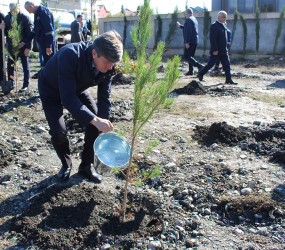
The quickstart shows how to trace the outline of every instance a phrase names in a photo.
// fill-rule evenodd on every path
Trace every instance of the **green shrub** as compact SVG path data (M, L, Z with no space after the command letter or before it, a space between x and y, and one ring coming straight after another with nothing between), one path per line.
M273 55L275 55L277 50L278 41L280 37L282 31L282 27L283 21L285 10L285 6L283 6L283 7L280 14L278 25L276 32L276 34L273 50Z

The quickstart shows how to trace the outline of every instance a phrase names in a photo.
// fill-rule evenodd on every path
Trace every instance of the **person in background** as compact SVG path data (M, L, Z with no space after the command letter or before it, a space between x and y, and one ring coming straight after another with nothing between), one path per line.
M217 59L213 72L215 74L221 73L220 68L219 70L220 61L221 60ZM231 40L231 31L227 28L227 38L228 40L227 47L229 51ZM225 23L226 28L227 27L226 25Z
M9 36L9 32L12 28L12 21L14 17L13 14L16 13L17 17L18 24L21 25L21 36L23 40L28 36L32 29L32 23L29 17L24 14L20 12L20 9L17 3L10 3L9 6L10 11L5 18L5 33L7 40L9 57L8 58L8 79L14 81L14 62L11 58L15 58L14 51L13 53L14 48L13 47L12 40ZM23 85L19 92L23 92L28 90L30 74L29 57L30 52L32 48L31 42L24 44L24 46L19 50L17 57L21 59L21 62L24 74Z
M81 26L81 22L83 22L82 17L82 15L77 15L77 19L72 22L71 25L71 43L75 43L79 42L84 41L84 39Z
M81 23L80 21L83 37L85 42L86 41L88 40L88 35L91 36L91 34L90 29L89 31L86 24L85 26L82 20Z
M181 22L177 22L178 27L179 27L183 30L184 46L185 44L184 53L184 59L188 62L189 66L189 71L184 75L193 75L193 66L197 67L199 71L203 67L200 63L195 60L194 57L198 42L198 23L196 19L193 15L193 11L191 8L187 9L186 8L185 14L186 20L183 26L179 23Z
M39 48L43 57L44 62L42 63L45 65L51 57L55 54L56 50L56 39L55 24L53 15L51 11L47 7L40 5L35 5L35 3L31 1L26 1L24 6L27 11L34 14L34 29L32 30L27 38L25 38L23 42L19 44L19 48L30 42L35 38L36 42L39 44Z
M114 67L114 63L118 62L122 59L123 49L123 44L120 35L115 31L109 31L97 37L93 43L72 43L65 46L58 51L48 62L39 75L38 88L46 118L50 128L51 141L58 156L61 161L62 165L61 169L58 174L59 180L68 180L72 166L72 162L70 154L69 141L67 137L67 131L64 119L63 109L66 108L71 114L82 126L86 128L83 150L81 157L82 159L78 173L86 177L93 182L101 182L101 177L97 174L92 166L94 162L94 152L93 145L95 140L101 132L105 133L113 130L113 125L109 120L111 108L111 86L112 76L115 72ZM97 105L87 88L97 86Z
M3 13L0 10L0 37L1 41L0 54L1 58L0 59L0 81L1 83L4 79L3 70L3 52L2 43L2 39L5 39L5 37L2 37L2 29L5 29L4 17L5 17Z
M230 67L230 63L228 51L228 44L227 29L225 26L226 21L227 17L227 13L224 11L219 11L217 21L211 25L210 30L210 42L211 46L210 51L210 57L206 66L205 66L198 72L197 76L200 81L204 80L203 79L203 76L214 66L218 58L221 62L226 76L226 79L225 84L237 84L232 80Z

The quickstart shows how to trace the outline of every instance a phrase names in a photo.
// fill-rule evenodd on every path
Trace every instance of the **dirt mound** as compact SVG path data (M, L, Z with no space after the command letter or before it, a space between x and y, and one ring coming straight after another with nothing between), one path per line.
M247 136L247 132L245 130L228 125L225 121L220 123L213 123L210 127L206 126L197 126L194 130L194 132L193 139L198 140L199 143L203 144L208 146L214 143L226 144L231 146L235 145L239 142L244 140Z
M112 85L125 85L129 84L128 85L133 83L133 80L128 76L120 72L114 76L112 81Z
M13 159L13 155L14 155L12 151L13 147L12 145L11 145L7 142L1 142L0 140L0 170L5 167L9 165L12 161ZM1 184L1 179L0 182Z
M223 220L232 223L238 224L243 223L246 221L252 223L259 221L265 221L269 222L281 217L284 216L281 211L283 210L276 209L285 205L275 201L268 197L264 197L259 195L250 195L248 196L227 197L223 197L219 200L218 205L222 210L222 216ZM255 215L258 214L258 216Z
M227 87L224 86L220 87L213 87L208 90L208 93L212 96L228 96L237 97L241 97L245 91L241 88L237 87Z
M173 92L180 95L184 94L191 95L203 95L207 93L206 87L205 87L200 83L194 80L189 83L189 84L182 88L180 88L173 90Z
M12 228L18 234L17 236L25 243L25 247L30 246L38 246L41 248L50 248L73 249L94 248L102 246L102 243L111 243L123 247L127 242L130 247L132 244L131 240L140 237L152 237L160 234L163 230L163 225L159 216L154 214L159 205L154 203L144 195L129 195L131 207L128 213L130 219L124 223L120 222L120 213L118 207L120 200L118 195L112 194L97 189L96 186L91 187L82 182L77 185L57 186L50 186L40 195L33 198L30 202L30 207L14 221Z

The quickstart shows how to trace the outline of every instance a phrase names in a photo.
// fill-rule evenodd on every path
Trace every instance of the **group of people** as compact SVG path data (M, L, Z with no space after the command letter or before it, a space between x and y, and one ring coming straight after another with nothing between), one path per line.
M82 41L87 41L87 36L92 34L91 33L89 29L88 29L86 25L84 25L83 20L83 19L82 15L77 15L77 17L71 24L71 43L81 42Z
M32 49L32 42L34 38L39 50L39 54L41 61L41 66L44 67L48 61L54 54L56 51L56 42L55 21L52 12L47 7L40 5L36 5L34 2L28 1L24 3L24 8L30 13L34 14L34 26L29 17L20 11L20 6L16 3L10 3L9 6L10 12L5 16L0 11L0 29L3 29L6 39L6 45L9 55L7 65L8 81L14 82L14 63L15 57L14 53L13 42L8 32L12 29L12 21L15 15L17 18L18 24L21 25L21 42L18 44L20 49L16 58L21 60L24 76L23 81L23 85L19 92L23 92L28 90L30 78L29 56ZM83 23L82 16L78 15L76 20L71 24L72 40L71 42L87 41L87 36L92 34ZM4 81L3 66L3 59L2 61L4 51L1 44L0 82ZM33 78L38 78L38 74L37 72ZM1 42L3 40L1 31Z
M19 23L23 26L22 35L22 40L19 44L21 51L18 56L21 58L24 72L27 70L24 81L23 90L28 86L29 74L29 69L28 58L31 48L31 42L33 37L39 45L44 58L44 66L39 74L38 81L38 89L44 112L50 129L51 141L56 152L61 162L62 166L58 174L59 180L65 181L69 179L72 166L69 143L64 117L63 108L67 109L80 124L86 128L83 151L81 156L82 160L78 170L79 174L94 182L101 183L101 176L97 174L92 165L94 161L94 152L93 145L97 137L102 133L106 133L113 130L113 124L109 121L111 108L111 83L112 77L115 73L114 64L121 61L123 53L123 44L121 36L114 30L104 33L96 38L93 42L81 42L86 40L82 34L82 17L78 16L76 21L73 24L72 32L80 38L63 47L56 54L54 45L55 31L52 13L45 7L41 5L37 6L33 2L25 2L25 9L30 13L35 13L34 28L28 17L21 13L16 4L10 4L10 13L4 18L1 14L1 19L5 18L1 25L1 29L5 29L5 33L9 49L12 44L8 32L11 27L11 21L14 11L16 11ZM87 88L97 86L97 104ZM13 73L11 68L8 75L11 79ZM8 67L13 67L12 63Z
M65 46L55 53L54 41L55 33L53 15L47 8L41 5L37 6L32 2L27 1L24 6L28 12L35 14L34 29L29 19L17 10L19 20L23 25L23 38L19 46L21 50L20 56L24 68L25 64L29 70L27 58L31 49L31 42L34 37L39 45L44 57L44 66L39 74L38 83L38 88L43 108L50 130L52 144L61 162L61 168L58 174L60 180L65 181L69 179L72 167L71 155L65 122L63 108L67 109L78 122L86 129L83 148L78 173L93 182L101 183L101 176L95 170L92 165L94 161L94 152L93 145L96 138L102 133L106 133L113 130L113 124L109 121L111 106L111 81L115 71L113 65L122 59L123 51L123 44L121 36L114 30L101 34L92 42L84 42L82 26L82 16L78 16L71 26L73 36L72 43ZM189 64L188 76L193 74L193 67L197 67L199 71L198 76L201 81L203 76L219 59L222 63L226 76L226 83L233 83L230 72L230 64L228 52L228 39L226 24L227 12L221 11L218 15L218 20L211 25L210 34L211 49L209 61L205 67L194 59L195 52L198 42L198 24L191 9L186 9L186 20L184 26L177 23L183 30L185 48L184 55ZM11 14L15 9L16 4L10 4L10 12L4 20L5 36L10 27ZM87 88L97 86L97 104ZM24 88L29 83L24 81ZM8 46L11 42L7 38ZM9 74L13 75L11 70Z
M56 47L55 26L53 16L49 9L41 5L36 5L32 2L28 1L24 3L24 8L30 13L34 14L34 26L29 17L20 11L20 6L16 3L10 3L9 6L10 12L1 20L0 29L3 30L6 37L6 46L9 54L8 59L8 80L14 82L14 63L15 57L14 53L13 42L8 32L12 29L12 23L15 16L17 17L17 21L21 28L21 40L18 46L19 50L16 58L20 58L24 74L23 85L19 92L22 92L28 90L30 75L29 57L32 47L32 42L34 38L37 43L39 50L43 57L43 65L45 65L55 52ZM1 60L1 81L3 81L3 61ZM1 58L3 51L1 45Z
M194 73L193 67L198 67L198 72L197 76L200 81L204 80L203 77L215 64L215 69L219 69L219 64L221 61L226 78L225 84L237 84L232 79L231 74L229 54L229 46L231 39L231 34L230 30L226 27L227 13L224 11L219 11L217 19L210 27L210 56L207 64L204 66L194 59L195 53L197 47L198 41L198 24L197 20L193 15L193 10L190 8L185 11L186 22L182 25L177 21L178 28L179 27L183 30L184 46L185 44L184 53L184 59L188 62L189 66L189 70L185 75L193 75Z

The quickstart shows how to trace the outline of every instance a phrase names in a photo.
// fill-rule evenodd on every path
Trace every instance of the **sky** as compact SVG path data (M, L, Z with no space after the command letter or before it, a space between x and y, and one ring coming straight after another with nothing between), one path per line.
M154 11L154 12L158 11L159 14L164 14L171 13L172 14L177 4L178 10L182 11L185 9L186 3L187 0L151 0L150 2L150 6ZM122 1L114 0L99 0L97 4L104 4L107 10L112 12L111 13L111 14L115 14L121 11L121 6L123 5L124 7L133 11L137 11L137 6L144 4L144 0L120 0ZM188 7L195 7L199 6L203 8L205 5L210 11L211 9L211 0L188 0Z

